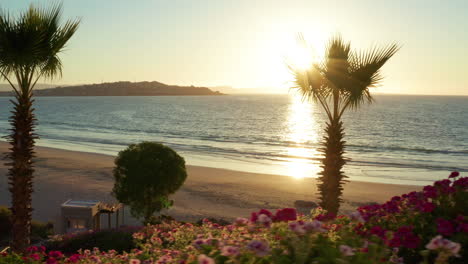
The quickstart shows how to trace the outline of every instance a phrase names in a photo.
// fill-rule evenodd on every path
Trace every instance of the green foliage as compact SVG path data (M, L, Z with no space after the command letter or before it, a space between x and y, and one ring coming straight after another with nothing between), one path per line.
M32 240L37 240L46 239L54 234L53 229L53 223L50 222L44 223L37 221L32 220L31 225L31 234Z
M4 237L9 235L11 231L11 211L7 207L1 206L0 207L0 239L2 239Z
M115 160L115 165L114 172L115 182L113 190L113 194L120 202L130 206L132 215L138 218L144 219L145 224L149 222L154 213L172 206L173 201L169 200L168 196L176 192L183 184L187 176L185 165L185 160L170 148L161 144L153 142L143 142L139 144L132 144L126 149L120 152Z
M91 250L96 247L102 250L108 251L109 250L115 250L119 252L130 252L136 245L132 236L132 233L138 230L134 228L123 228L119 229L110 229L91 232L86 232L61 236L59 239L51 239L46 246L50 250L57 250L69 254L75 253L81 249L87 249Z
M9 254L3 257L0 257L0 264L23 264L27 262L23 260L23 256L18 254L16 254L12 253L14 254ZM1 247L0 249L1 251Z
M0 206L0 246L7 246L11 237L12 224L11 219L12 214L10 209L4 206ZM53 224L49 222L50 223L44 223L37 221L31 221L31 236L33 241L37 241L41 240L46 239L53 234Z

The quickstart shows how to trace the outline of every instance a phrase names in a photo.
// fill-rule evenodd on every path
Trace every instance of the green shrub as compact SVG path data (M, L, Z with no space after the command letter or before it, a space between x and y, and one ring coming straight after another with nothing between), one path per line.
M4 206L0 206L0 239L4 238L9 236L11 232L11 213L10 209Z
M12 225L11 220L11 212L9 208L0 205L0 247L7 246L9 242L11 234ZM41 240L46 239L53 234L53 224L49 222L48 223L44 223L37 221L33 220L31 224L31 242L35 243Z
M127 252L136 247L132 235L136 231L141 228L129 228L111 229L89 232L85 232L60 236L59 239L50 240L46 246L48 250L57 250L66 253L75 253L80 249L89 249L91 250L95 247L105 251L114 249L119 252L127 251Z
M187 176L185 165L185 160L170 148L161 144L153 142L143 142L139 144L132 144L126 149L120 152L115 160L115 166L114 170L115 184L113 190L113 194L120 202L130 206L132 215L137 218L143 219L145 224L150 222L155 213L172 206L173 201L169 200L168 196L176 192L183 184Z
M53 223L50 222L44 223L37 221L33 220L31 224L31 236L32 240L35 240L46 239L50 236L54 234L53 229Z

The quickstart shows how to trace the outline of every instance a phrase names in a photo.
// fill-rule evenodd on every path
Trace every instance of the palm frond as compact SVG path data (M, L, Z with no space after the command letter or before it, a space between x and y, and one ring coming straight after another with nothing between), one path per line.
M328 43L326 47L325 61L324 64L326 66L325 73L326 78L331 84L339 89L344 86L346 86L348 72L349 66L349 60L351 49L350 42L345 42L339 34L331 38Z
M3 76L8 76L18 71L23 72L20 74L15 74L16 79L29 80L25 82L18 80L18 83L28 84L30 90L34 85L40 77L52 78L56 76L61 76L62 70L62 64L58 55L64 48L69 39L74 35L78 28L80 20L69 20L60 26L60 20L62 12L62 4L57 4L49 8L42 8L31 5L29 9L16 18L5 12L0 12L0 70ZM33 74L37 78L33 81Z

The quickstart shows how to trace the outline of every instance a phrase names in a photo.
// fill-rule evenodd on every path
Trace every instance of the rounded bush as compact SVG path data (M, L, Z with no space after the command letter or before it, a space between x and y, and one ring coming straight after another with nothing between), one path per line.
M187 175L185 165L185 160L172 149L159 143L151 142L143 142L138 144L133 144L124 150L120 152L115 160L115 166L114 170L115 184L113 190L113 195L121 202L130 206L132 214L136 217L148 220L155 212L159 212L161 209L168 208L172 205L172 201L167 197L175 192L182 186L186 179Z

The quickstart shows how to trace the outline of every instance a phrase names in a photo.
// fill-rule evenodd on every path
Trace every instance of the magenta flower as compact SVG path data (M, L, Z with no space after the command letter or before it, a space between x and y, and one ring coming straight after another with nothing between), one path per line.
M439 218L435 221L437 221L437 232L445 236L449 236L453 234L455 231L455 229L451 221L440 218Z
M455 178L459 176L460 174L461 173L455 171L453 172L449 175L449 178Z
M429 202L424 202L420 208L422 212L428 213L432 212L435 208L435 205L433 203Z
M33 259L32 260L38 261L42 258L38 255L40 254L34 253L30 255L29 254L29 258Z
M382 227L378 226L374 226L370 229L370 233L377 236L381 238L384 238L385 236L385 232L386 232Z
M63 254L59 251L50 251L48 255L48 256L52 258L59 259L63 257Z
M435 187L431 186L428 185L423 188L423 193L425 198L436 198L437 196L437 189Z
M286 221L284 222L291 221L295 221L297 218L297 214L296 209L292 208L283 208L285 209L281 209L277 210L275 215L274 218L275 221Z
M59 262L54 258L49 258L46 260L46 264L58 264Z

